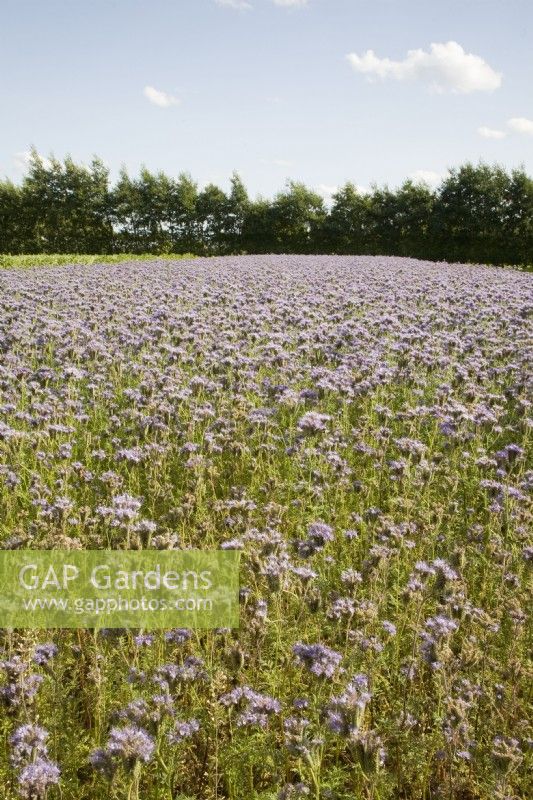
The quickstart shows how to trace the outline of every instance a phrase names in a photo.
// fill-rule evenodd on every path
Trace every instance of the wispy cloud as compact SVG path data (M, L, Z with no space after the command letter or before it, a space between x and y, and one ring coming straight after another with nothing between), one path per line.
M477 129L478 134L484 138L491 139L499 140L505 138L507 134L503 131L497 129L493 129L485 126L482 126Z
M331 185L319 184L316 188L317 193L326 199L331 199L334 194L339 190L339 185Z
M445 176L444 174L431 170L419 169L410 174L409 177L414 183L421 184L425 184L433 189L441 183Z
M215 0L215 3L220 6L230 8L241 11L245 10L249 10L253 8L252 4L244 0Z
M276 166L281 167L288 168L293 166L293 162L289 160L285 159L277 158L278 159L274 159L266 163L270 163Z
M179 103L179 99L174 96L150 86L146 86L143 91L144 96L154 105L164 108L180 104Z
M521 117L512 118L507 121L508 127L515 132L523 134L533 135L533 120Z
M273 0L274 4L278 6L287 7L303 7L308 5L308 0Z
M365 75L369 78L391 79L400 81L419 80L429 85L432 90L441 93L447 92L467 94L476 91L493 91L502 84L502 74L495 71L482 57L466 52L455 40L444 43L432 43L428 52L421 49L410 50L405 58L400 61L377 57L372 49L360 55L352 52L346 56L354 70Z
M506 124L509 129L516 133L528 135L533 135L533 120L522 117L515 117L507 120ZM484 126L482 126L477 129L478 134L484 138L500 140L506 138L508 134L505 130L494 129Z

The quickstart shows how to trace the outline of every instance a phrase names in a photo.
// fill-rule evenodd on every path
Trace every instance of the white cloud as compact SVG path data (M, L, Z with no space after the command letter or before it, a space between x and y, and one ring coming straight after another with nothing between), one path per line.
M333 195L338 191L340 187L336 185L330 185L320 184L315 187L316 193L321 197L327 207L331 207L333 203Z
M276 166L280 167L284 167L288 168L293 166L293 162L289 160L283 159L273 159L271 163Z
M158 106L164 108L179 104L179 99L163 91L157 89L151 86L146 86L143 91L144 96L153 104Z
M342 187L335 185L318 184L316 187L316 192L327 202L331 202L334 194L338 192ZM367 187L357 184L353 184L357 192L362 195L370 193Z
M505 138L507 134L505 131L494 129L484 126L482 126L477 129L478 134L484 138L491 139L495 139L499 140Z
M402 80L420 80L426 83L436 92L470 93L476 91L492 91L501 85L502 75L496 71L479 56L467 52L456 42L450 41L446 43L431 43L429 52L421 49L409 50L406 57L400 61L395 61L388 58L378 58L372 50L368 50L361 56L354 53L347 54L347 58L355 70L372 78Z
M507 121L507 126L514 131L519 133L533 135L533 120L532 120L526 118L521 117L517 118L512 118Z
M325 200L330 200L334 194L339 190L339 186L335 185L331 185L319 184L316 188L317 193L321 195Z
M225 7L231 8L237 10L249 10L254 7L246 0L215 0L215 3L220 6Z
M308 0L273 0L274 4L278 6L287 7L303 7L308 4Z
M421 184L425 184L431 188L434 188L439 185L444 178L444 174L429 170L419 169L410 174L409 177L414 183Z

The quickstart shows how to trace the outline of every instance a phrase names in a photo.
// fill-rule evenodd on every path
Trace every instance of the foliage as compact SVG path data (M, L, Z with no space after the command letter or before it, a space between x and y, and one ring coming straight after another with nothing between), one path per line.
M451 171L436 190L408 181L396 190L376 186L364 195L349 182L334 194L329 208L320 196L301 183L291 182L272 199L250 199L240 176L233 174L229 194L212 183L202 189L185 172L174 178L142 168L138 177L133 179L123 168L115 185L110 187L108 171L97 158L88 168L76 165L71 159L44 161L33 151L28 173L19 187L8 181L0 182L0 252L13 254L36 253L132 253L217 255L247 253L297 253L384 254L466 262L522 265L530 262L533 249L533 181L521 168L509 172L498 166L467 164Z

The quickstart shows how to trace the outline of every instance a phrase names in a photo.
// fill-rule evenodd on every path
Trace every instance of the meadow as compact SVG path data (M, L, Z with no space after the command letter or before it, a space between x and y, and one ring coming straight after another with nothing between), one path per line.
M241 624L239 630L0 630L0 789L4 800L360 800L524 800L530 795L533 742L531 694L532 426L531 408L533 276L517 270L390 257L274 255L39 266L0 271L0 547L7 549L137 549L241 549Z
M26 268L42 266L69 266L73 265L112 264L135 261L159 261L168 259L175 261L184 258L189 259L195 257L191 254L156 255L149 253L134 254L130 253L121 253L102 255L92 255L73 253L12 255L0 253L0 268Z

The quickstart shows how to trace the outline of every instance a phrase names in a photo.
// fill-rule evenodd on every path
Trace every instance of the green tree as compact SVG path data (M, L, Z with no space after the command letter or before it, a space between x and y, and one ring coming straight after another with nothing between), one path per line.
M180 253L190 252L195 253L200 252L202 244L201 240L200 227L197 214L198 194L198 186L187 173L181 173L176 180L170 182L168 201L168 223L173 252Z
M368 198L368 227L367 252L377 255L379 254L398 255L400 251L400 232L398 216L399 211L397 195L386 186L382 188L374 187Z
M433 254L432 249L431 226L436 200L435 192L425 184L416 184L411 181L406 181L396 193L395 216L394 222L398 232L397 237L397 243L398 253L403 256L426 258L431 258Z
M367 196L360 193L353 183L347 183L333 195L331 208L322 226L321 241L323 251L341 254L362 254L368 252L369 242L369 200Z
M171 238L169 232L169 203L170 181L162 172L156 174L152 173L144 166L133 186L133 195L137 210L137 234L139 245L143 252L168 252L171 248Z
M511 174L507 190L503 234L505 241L503 256L503 262L510 264L531 264L533 257L533 179L528 176L523 169L515 169Z
M71 157L42 159L33 148L27 173L19 187L8 181L0 182L0 251L18 253L192 252L197 254L258 253L309 253L318 252L398 255L458 261L519 264L530 263L533 250L533 181L522 168L509 172L498 166L466 164L450 172L437 191L407 180L398 190L375 186L369 194L362 194L349 182L334 194L331 208L327 211L321 197L302 183L291 182L272 200L261 198L251 201L240 177L234 173L228 195L212 183L201 191L189 175L182 172L177 179L142 168L137 178L131 178L124 167L114 187L110 190L108 169L96 157L89 166L77 165Z
M242 248L245 252L262 254L275 252L276 246L272 224L272 204L269 200L259 197L249 205L243 222L242 235Z
M295 182L289 182L286 190L277 195L269 210L269 219L272 231L273 251L280 253L311 253L317 249L320 239L320 234L326 215L323 200L317 193L307 188L303 183Z
M203 254L222 254L225 250L224 246L227 234L227 213L228 199L223 191L213 184L209 184L198 194L197 207L197 216L201 238L201 248Z
M172 249L171 210L172 182L162 173L153 174L147 168L143 167L138 178L131 180L126 169L122 168L112 199L116 241L120 252L164 252Z
M28 172L23 181L22 188L23 206L27 229L27 237L25 245L27 252L44 253L62 252L62 212L62 194L61 165L59 161L53 158L46 163L32 147L29 164Z
M139 224L134 182L130 177L125 167L121 167L118 180L112 192L111 200L113 224L115 237L115 249L121 252L138 252L139 238L138 232Z
M33 148L31 155L28 174L24 178L22 186L22 204L25 221L26 234L25 249L30 252L54 253L59 252L88 253L108 252L112 244L112 230L109 203L108 172L100 160L95 158L89 167L78 165L68 156L62 162L55 158L44 161Z
M237 173L233 173L231 181L231 189L227 199L225 215L226 216L225 235L223 250L228 253L238 253L243 251L243 236L244 228L247 216L250 210L250 201L247 191L241 178Z
M459 168L450 170L449 174L442 184L438 193L433 224L433 231L438 249L438 256L449 261L505 263L508 245L504 232L511 186L511 178L502 167L496 166L465 164Z
M10 181L0 181L0 252L16 254L24 252L24 246L27 235L25 224L25 217L23 209L21 189Z

